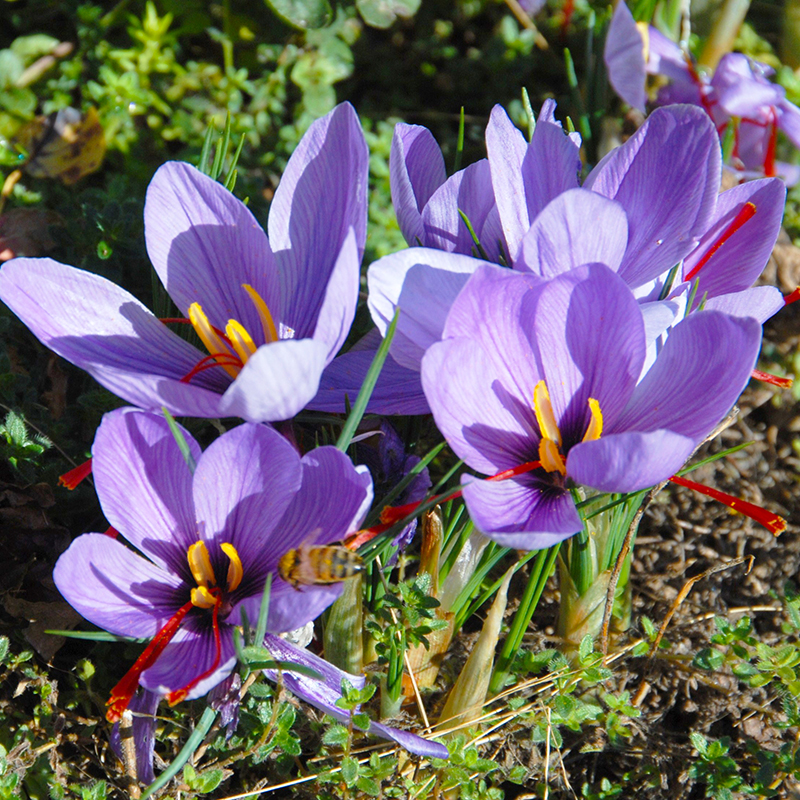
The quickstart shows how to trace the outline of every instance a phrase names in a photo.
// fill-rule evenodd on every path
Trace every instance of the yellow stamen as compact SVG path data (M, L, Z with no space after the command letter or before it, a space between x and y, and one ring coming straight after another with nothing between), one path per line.
M266 343L278 341L279 336L272 316L266 303L257 291L250 285L242 283L242 287L246 290L257 310L262 326Z
M540 380L536 385L534 392L534 408L535 412L542 436L553 441L556 445L560 447L562 443L561 435L554 414L551 403L548 389L544 380Z
M231 543L224 543L220 545L222 550L230 560L227 576L227 591L230 592L235 590L240 584L243 577L243 568L242 563L237 551Z
M588 401L591 415L591 419L584 436L582 440L584 442L599 439L602 433L603 427L603 418L599 403L595 398L589 398Z
M212 356L218 354L230 354L230 350L224 341L214 330L198 302L194 302L189 308L188 314L191 324L208 351ZM231 377L236 378L240 370L235 366L225 363L228 359L222 360L217 359L221 365Z
M236 320L230 319L226 327L226 334L238 356L241 360L242 364L246 364L250 356L256 352L257 347L244 327Z
M204 586L200 586L191 590L191 601L194 606L205 609L214 607L217 602L217 598Z
M540 440L539 449L539 460L543 468L548 472L553 472L558 471L561 475L566 476L566 465L557 445L552 439L545 437Z
M201 539L188 548L187 554L189 566L193 576L199 587L207 589L210 586L216 586L216 581L206 545Z
M649 60L650 45L649 36L649 24L645 22L637 22L636 25L639 32L642 38L643 44L643 51L645 66Z

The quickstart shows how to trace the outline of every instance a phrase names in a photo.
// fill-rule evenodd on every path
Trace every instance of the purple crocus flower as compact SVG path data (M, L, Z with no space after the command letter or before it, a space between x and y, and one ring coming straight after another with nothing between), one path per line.
M252 622L257 619L266 576L273 574L268 628L273 634L298 628L317 616L340 594L341 585L312 585L296 590L275 572L280 556L301 545L321 545L340 540L361 521L372 500L372 483L366 467L354 467L344 454L332 447L321 447L302 457L271 427L244 423L220 437L204 453L188 433L183 432L197 466L193 475L183 458L164 417L126 407L104 416L93 446L93 474L100 504L108 521L137 551L102 533L81 534L58 560L53 577L59 590L71 605L94 624L117 635L156 639L156 649L138 663L111 695L109 718L118 718L138 684L173 701L202 696L230 674L235 662L233 627L241 623L241 608Z
M651 369L639 380L646 355L645 326L640 307L623 280L604 265L586 265L548 280L485 267L478 270L458 297L447 318L443 340L429 347L422 361L422 382L437 424L456 454L478 472L492 476L511 469L513 476L504 480L481 480L467 474L462 478L463 496L475 525L502 545L538 550L579 531L583 525L569 490L576 485L614 494L639 491L666 479L680 468L698 443L728 411L747 382L759 350L761 327L753 318L736 318L712 311L691 315L675 327Z
M47 259L18 258L5 264L0 272L0 297L44 344L93 375L101 384L134 405L148 409L168 408L173 414L211 418L237 416L252 422L289 419L316 394L322 370L334 357L348 333L357 305L360 262L365 242L368 151L358 119L350 104L343 104L310 126L291 158L270 207L267 236L246 206L221 185L185 163L173 162L160 167L149 186L145 207L145 238L152 264L179 310L191 323L208 352L201 352L178 335L127 292L99 276Z

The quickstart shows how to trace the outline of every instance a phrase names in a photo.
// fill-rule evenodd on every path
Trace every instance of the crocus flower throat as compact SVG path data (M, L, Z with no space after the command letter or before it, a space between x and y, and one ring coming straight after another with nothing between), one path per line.
M542 437L539 444L539 458L542 467L548 472L559 472L562 476L566 477L567 472L565 459L561 452L562 438L553 410L545 380L539 380L534 389L534 412L539 425ZM585 442L600 438L603 426L602 414L599 403L596 399L590 397L588 401L590 416L589 424L581 441Z
M187 556L190 569L197 586L191 589L190 600L180 608L159 631L128 672L112 690L108 704L107 719L111 722L117 722L130 702L139 684L139 678L144 671L152 666L178 631L187 614L194 608L212 611L212 622L215 645L215 657L210 667L183 687L167 694L166 699L172 705L183 700L198 683L213 673L219 665L221 654L221 640L219 626L220 608L226 616L230 611L229 595L238 588L243 578L243 566L235 547L229 543L221 543L220 548L229 560L225 589L218 585L206 544L201 539L188 547Z
M188 382L197 374L212 367L221 366L234 380L258 347L253 336L238 320L229 319L224 332L212 325L199 303L194 301L188 309L188 320L209 352L181 381ZM278 332L270 310L261 295L249 284L242 284L242 288L247 292L255 307L262 326L264 343L268 344L279 340Z

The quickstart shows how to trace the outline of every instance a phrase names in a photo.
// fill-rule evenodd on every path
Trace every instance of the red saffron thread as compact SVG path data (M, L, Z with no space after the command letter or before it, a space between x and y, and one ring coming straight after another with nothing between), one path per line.
M765 154L763 169L766 177L776 177L776 159L777 137L778 130L777 125L777 119L775 113L771 109L772 120L770 134Z
M92 471L92 458L89 458L88 460L71 470L65 473L58 478L58 483L70 490L74 490Z
M213 353L203 358L184 376L180 380L180 382L189 383L193 377L208 369L219 366L231 366L242 369L243 364L240 358L232 354L224 353Z
M787 523L783 518L761 507L720 491L685 478L674 475L670 479L670 481L712 498L736 511L749 517L769 530L773 535L777 536L785 530Z
M789 305L799 300L800 298L800 285L792 292L784 297L784 306Z
M793 384L793 379L786 377L780 377L754 368L751 377L757 380L786 389L791 388Z

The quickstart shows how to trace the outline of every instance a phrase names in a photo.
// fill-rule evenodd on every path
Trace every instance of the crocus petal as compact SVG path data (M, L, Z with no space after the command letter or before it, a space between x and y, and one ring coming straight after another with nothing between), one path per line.
M800 108L785 99L777 105L778 117L778 125L779 127L795 147L800 148Z
M636 133L625 144L609 153L589 175L583 186L621 203L628 215L629 245L619 273L632 288L652 279L669 269L692 250L710 223L715 207L720 179L721 159L719 140L712 121L702 109L691 106L675 106L656 110Z
M624 0L620 0L615 9L607 33L604 54L604 61L608 71L609 81L619 96L630 105L644 113L646 101L645 83L646 79L644 44L641 33L633 17Z
M654 342L664 331L678 319L678 315L682 313L686 304L679 299L670 299L672 300L645 302L639 304L645 326L645 340L648 346Z
M303 408L315 395L318 389L320 377L327 362L329 348L325 343L309 339L296 340L282 340L259 348L250 358L234 382L227 390L220 401L219 416L236 416L251 422L277 421L291 418Z
M281 318L280 295L274 259L266 235L247 207L222 185L188 164L180 162L169 162L158 169L148 188L145 205L145 237L149 257L164 286L182 313L186 314L192 303L199 302L212 324L223 330L232 317L252 333L258 335L262 328L257 312L241 284L251 284L264 299L275 317Z
M318 393L306 407L312 410L340 413L346 413L346 397L351 407L357 397L380 344L381 335L374 329L375 337L366 336L374 340L370 349L353 349L335 359L323 372ZM388 354L367 407L367 412L388 415L394 414L413 415L431 413L422 388L419 371L402 367Z
M92 469L96 488L106 519L136 548L157 564L168 569L175 575L186 575L186 550L196 539L195 511L192 496L192 474L163 415L125 408L105 414L95 436L92 452ZM189 433L180 429L195 461L200 459L200 447Z
M324 298L313 333L313 339L326 343L329 347L327 358L327 363L331 362L347 337L355 315L358 297L360 274L360 260L354 231L351 229L343 244L326 289ZM298 337L302 334L296 331Z
M419 371L420 359L429 345L439 340L449 308L471 274L485 262L464 255L425 248L411 248L386 256L373 263L368 270L369 310L378 329L384 336L399 305L401 311L390 352L399 365Z
M303 482L299 456L290 443L275 430L264 425L244 424L216 439L206 450L198 462L194 475L193 489L197 518L201 525L202 537L208 544L212 561L227 565L227 559L212 543L229 542L237 549L248 579L259 573L254 579L262 585L268 566L263 565L266 550L272 557L272 567L283 552L283 532L275 528Z
M703 309L720 311L729 315L737 317L751 317L762 324L784 307L784 298L778 287L766 286L758 286L738 292L716 296L708 299Z
M108 389L134 405L155 410L165 404L173 414L207 417L219 416L219 395L231 381L222 370L208 370L188 384L180 381L204 355L171 331L133 296L104 278L48 259L29 259L19 258L5 264L0 271L0 297L47 347L91 374Z
M155 663L140 675L140 685L150 691L163 695L182 689L212 667L216 654L215 636L209 620L190 615ZM229 675L237 661L233 640L232 627L228 625L220 625L220 655L218 667L189 691L185 699L190 700L204 695Z
M342 103L310 126L291 156L271 204L268 223L269 240L284 282L283 321L296 331L316 321L335 262L350 229L354 228L359 257L363 254L366 232L368 160L369 153L357 115L350 103Z
M137 780L144 785L152 783L155 779L153 767L155 732L156 720L155 716L161 697L157 694L140 688L128 704L128 710L133 713L132 730L136 759ZM109 740L112 748L120 759L122 756L122 745L118 722L113 727Z
M264 644L276 660L286 661L310 668L320 675L318 679L285 669L279 672L275 670L264 670L265 675L271 680L276 681L280 679L291 692L325 713L346 724L351 723L351 714L335 704L342 696L341 687L343 678L359 690L365 683L364 676L347 673L307 651L303 650L276 636L267 635ZM447 759L447 750L443 745L425 739L409 732L372 722L367 731L393 740L411 752L424 757Z
M710 83L715 91L715 98L721 107L729 116L756 118L764 107L774 106L783 100L786 91L780 85L769 82L763 77L754 73L751 59L740 53L726 53L719 62Z
M705 296L712 297L717 295L740 291L750 287L763 270L770 256L780 230L787 188L779 178L768 178L736 186L720 194L713 220L697 247L684 261L683 276L688 275L729 228L747 202L755 206L755 214L738 228L713 254L697 273L698 286L696 294L696 304Z
M444 159L440 149L429 130L421 126L399 123L395 126L390 155L390 172L392 200L400 229L409 245L423 244L425 238L421 212L434 192L446 179Z
M494 196L491 189L491 177L488 161L483 159L454 174L435 191L422 213L425 230L423 243L427 247L473 256L477 250L471 235L459 212L464 212L477 236L482 230L486 219L495 204ZM499 252L498 242L480 242L485 252L491 251L496 259Z
M637 386L625 410L609 427L608 433L631 431L649 432L664 428L690 438L696 443L709 433L733 405L748 381L756 360L761 340L761 327L754 319L730 317L715 311L702 311L693 313L672 329L664 347L652 367Z
M568 491L526 476L522 480L484 481L465 476L470 481L463 486L463 496L472 519L477 527L490 538L504 546L516 549L532 550L545 548L557 543L581 530L582 522Z
M527 269L544 277L551 277L587 263L603 263L616 272L622 262L628 240L628 224L624 209L617 203L592 192L581 189L573 189L564 192L551 201L536 218L523 239L518 259L514 264L514 269Z
M575 445L568 454L567 467L569 476L578 483L601 491L618 493L635 492L666 480L683 466L695 447L695 440L671 431L665 430L657 430L646 433L628 432L606 435L596 440Z
M140 556L117 540L98 532L80 535L59 558L53 573L56 586L67 601L90 622L114 634L142 638L151 638L186 600L183 580Z

